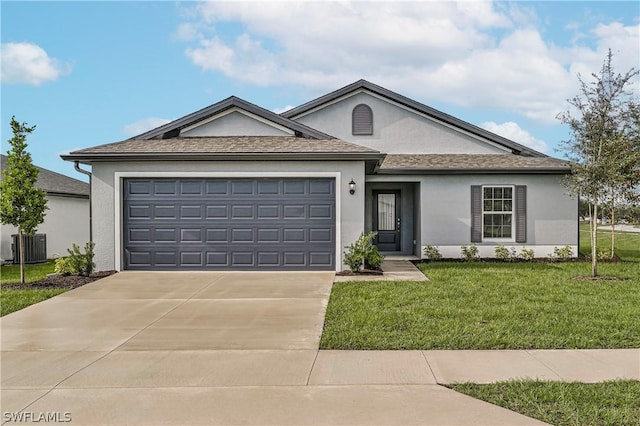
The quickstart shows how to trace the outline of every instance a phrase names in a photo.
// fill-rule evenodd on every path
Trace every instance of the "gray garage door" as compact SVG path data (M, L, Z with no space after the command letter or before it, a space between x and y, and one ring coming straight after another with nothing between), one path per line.
M137 179L124 179L124 269L152 270L200 269L215 270L252 270L335 270L335 179Z

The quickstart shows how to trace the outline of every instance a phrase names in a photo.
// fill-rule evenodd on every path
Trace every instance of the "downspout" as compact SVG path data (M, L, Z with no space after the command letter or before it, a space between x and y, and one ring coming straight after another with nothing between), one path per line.
M89 197L89 240L92 244L93 240L93 236L92 229L93 231L92 222L92 199L91 195L92 189L92 173L82 169L79 166L79 161L74 161L74 167L76 171L85 175L89 176L89 184L90 186Z

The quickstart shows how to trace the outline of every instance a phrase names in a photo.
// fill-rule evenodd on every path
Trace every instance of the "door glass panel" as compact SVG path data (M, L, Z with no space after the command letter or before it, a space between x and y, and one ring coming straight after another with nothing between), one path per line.
M395 215L396 209L396 194L378 194L377 202L378 204L378 231L390 231L395 230L395 225L396 219Z

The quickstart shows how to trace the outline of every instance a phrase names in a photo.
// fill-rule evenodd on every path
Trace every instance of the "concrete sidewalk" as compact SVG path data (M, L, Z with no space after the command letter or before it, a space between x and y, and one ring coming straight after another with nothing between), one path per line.
M591 383L619 379L640 380L640 349L595 349L591 350L470 350L466 351L444 350L410 351L320 351L311 372L309 384L359 384L363 385L436 384L447 384L470 382L483 384L514 379L535 379L542 380Z

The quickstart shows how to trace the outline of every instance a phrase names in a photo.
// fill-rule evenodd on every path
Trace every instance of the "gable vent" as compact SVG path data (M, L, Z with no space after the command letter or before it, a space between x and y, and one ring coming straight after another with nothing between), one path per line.
M365 104L360 104L353 108L352 117L352 135L373 135L373 116L371 108Z

